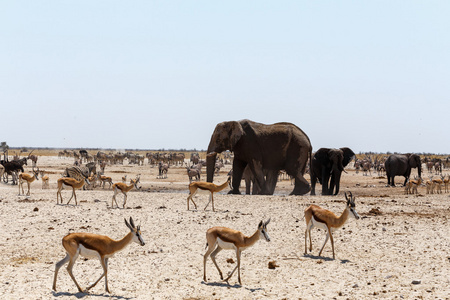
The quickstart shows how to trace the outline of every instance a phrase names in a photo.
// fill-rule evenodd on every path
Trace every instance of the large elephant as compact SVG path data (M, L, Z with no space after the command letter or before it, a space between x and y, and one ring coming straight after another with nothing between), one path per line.
M396 175L405 177L405 181L403 185L404 187L410 176L411 172L411 168L418 168L418 174L421 178L421 160L419 155L413 154L407 153L409 154L393 154L388 157L385 163L385 167L386 173L388 180L388 185L395 186L394 179Z
M308 136L299 128L295 124L285 122L268 125L247 120L233 121L218 123L212 135L207 151L207 181L212 183L214 176L214 166L217 154L227 150L234 152L233 169L232 189L229 193L240 194L239 187L244 169L248 164L255 177L258 184L261 188L260 194L268 195L273 194L266 182L263 170L278 174L278 171L284 169L287 173L295 178L295 186L291 194L298 195L303 195L310 191L310 185L303 176L308 159L311 155L312 148Z
M336 195L339 193L341 173L355 155L355 154L350 148L344 147L339 149L329 148L320 148L313 156L310 169L311 183L311 195L315 195L315 187L317 180L322 184L322 195Z

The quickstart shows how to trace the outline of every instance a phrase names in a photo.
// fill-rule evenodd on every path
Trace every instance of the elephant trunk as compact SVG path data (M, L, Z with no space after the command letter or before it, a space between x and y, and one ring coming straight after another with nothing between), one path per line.
M421 179L421 163L419 163L418 166L418 175Z
M216 152L209 152L209 150L206 159L207 177L207 182L213 182L214 177L215 165L217 154Z

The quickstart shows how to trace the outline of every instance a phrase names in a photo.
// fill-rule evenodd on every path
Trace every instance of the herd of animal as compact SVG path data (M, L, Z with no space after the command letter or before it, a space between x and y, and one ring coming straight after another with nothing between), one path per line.
M71 278L80 292L86 292L92 289L104 276L106 292L110 293L108 285L108 259L115 253L119 252L132 242L145 246L139 225L135 225L131 217L128 222L125 218L126 225L130 231L120 240L114 240L106 236L90 233L72 233L62 238L62 244L66 252L65 258L56 263L52 290L56 290L57 275L60 268L68 263L67 270ZM210 258L217 269L221 280L228 281L237 270L239 284L242 284L240 268L242 251L252 246L260 239L271 241L267 229L270 219L266 221L261 221L253 235L245 236L242 232L226 227L212 227L206 231L207 248L203 261L203 280L207 282L206 271L208 258ZM76 190L85 186L89 189L95 187L95 182L99 182L104 189L107 182L114 192L111 202L111 208L120 207L116 199L117 193L123 193L124 199L122 207L126 208L127 192L134 188L139 189L140 176L130 180L130 184L125 184L126 176L122 177L122 182L113 183L110 177L104 175L100 172L96 172L96 164L91 162L83 166L79 164L66 168L62 177L57 180L57 204L63 204L61 191L64 186L72 189L72 195L67 204L74 198L77 206ZM414 155L409 154L404 156L392 155L383 162L389 185L394 185L394 176L405 176L405 194L418 194L417 188L422 185L426 186L427 193L441 193L443 188L447 193L450 176L442 175L435 180L431 175L429 180L424 182L421 176L421 162L416 163ZM305 237L305 255L312 250L311 229L315 227L325 230L326 234L325 240L318 254L320 257L329 239L331 243L333 259L335 259L333 232L344 225L349 217L360 218L355 208L355 196L350 192L345 194L346 204L342 213L338 217L332 212L315 205L310 205L304 212L304 218L306 222ZM82 289L76 280L72 272L73 267L79 255L89 258L99 258L103 271L102 275L86 289ZM314 176L322 185L322 194L326 195L337 194L339 190L339 181L333 178L333 167L326 169L319 155L320 150L313 156L310 168L311 178ZM43 188L49 188L49 177L34 164L31 175L23 171L23 162L14 161L13 165L21 171L17 177L20 195L30 196L30 184L36 180L42 179ZM195 181L190 180L187 207L188 211L190 202L197 208L193 198L198 191L202 190L209 193L210 199L204 210L212 202L212 211L215 211L213 194L218 192L228 187L232 188L232 180L230 175L224 183L217 185L211 182ZM237 263L234 269L225 279L214 257L222 250L231 250L236 253ZM344 163L340 162L339 175L355 154L348 148L341 148L343 153L349 150L347 158L344 153ZM417 167L420 174L413 179L409 178L411 169ZM159 167L159 175L168 174L161 161ZM2 163L4 172L11 165ZM23 186L26 181L28 189L25 195ZM325 153L331 152L335 153L334 149L326 149Z
M125 223L130 231L126 236L119 240L114 240L106 236L90 233L71 233L62 238L62 244L66 252L66 256L60 261L56 263L52 289L56 291L57 276L60 268L68 262L67 271L80 292L87 292L92 288L104 277L105 279L105 290L110 293L107 277L108 271L108 260L116 253L124 249L132 241L143 246L145 245L141 232L140 226L135 226L133 219L130 216L129 223L125 218ZM241 253L255 244L258 240L262 239L270 242L267 226L270 222L270 218L266 221L260 221L256 231L250 236L246 236L242 232L226 227L215 226L206 231L206 245L207 249L203 259L203 281L207 283L206 268L207 261L210 257L217 270L221 280L228 282L236 270L238 271L238 283L242 285L240 268L241 264ZM350 216L359 219L359 216L355 208L355 198L350 191L348 197L346 192L345 197L347 201L343 213L338 217L332 212L315 205L310 205L304 212L304 217L306 222L305 239L305 256L308 252L307 239L309 235L309 251L312 251L311 229L315 227L326 230L326 237L323 245L318 255L320 256L328 240L331 240L333 259L335 259L333 232L344 225ZM83 290L76 280L72 272L73 267L79 255L88 258L99 258L103 271L102 275L92 284ZM225 279L215 259L216 255L223 250L233 250L236 254L237 262L235 267Z

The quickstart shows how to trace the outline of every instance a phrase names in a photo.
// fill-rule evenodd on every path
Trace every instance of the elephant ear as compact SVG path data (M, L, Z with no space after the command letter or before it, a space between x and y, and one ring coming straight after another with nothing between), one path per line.
M343 154L343 161L342 163L345 168L351 160L352 160L355 155L355 154L351 149L347 147L344 147L339 149L342 150Z
M420 163L420 157L417 155L413 154L409 154L408 157L408 162L410 167L414 168L418 167L418 166Z
M230 125L229 131L230 143L230 149L232 152L234 148L237 143L241 138L244 133L244 131L241 124L239 122L235 121L231 121L229 125Z

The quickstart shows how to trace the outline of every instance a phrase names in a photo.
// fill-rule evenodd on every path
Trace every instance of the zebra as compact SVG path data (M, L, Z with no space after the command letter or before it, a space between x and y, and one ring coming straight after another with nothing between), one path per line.
M94 162L91 162L82 167L78 166L73 166L66 168L63 174L63 177L69 177L73 178L77 180L86 179L90 176L91 176L91 173L96 174L96 166Z

